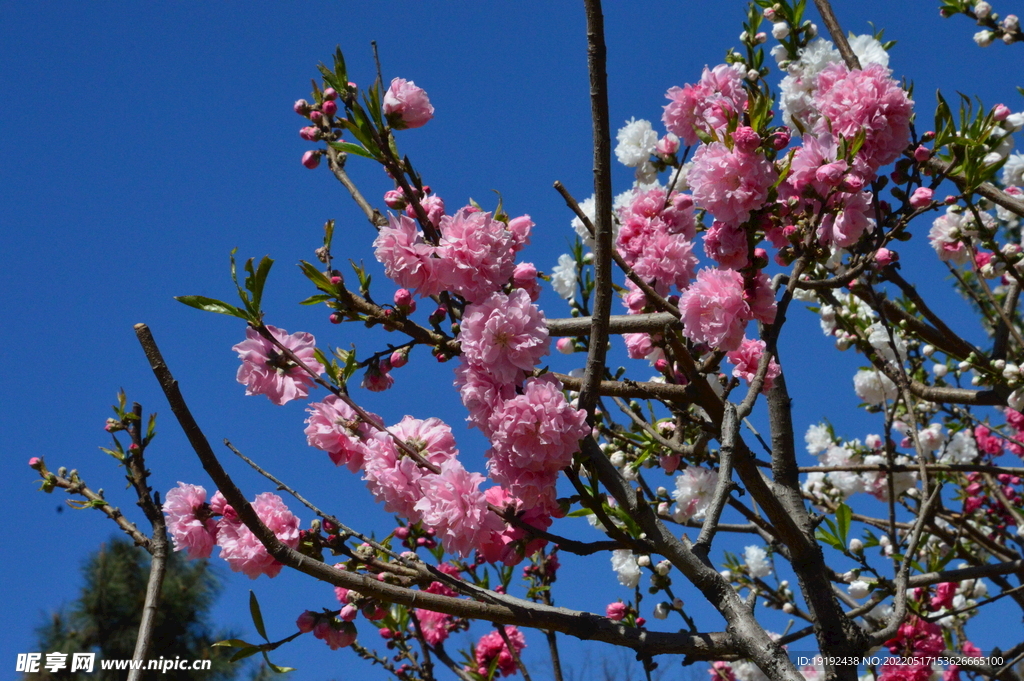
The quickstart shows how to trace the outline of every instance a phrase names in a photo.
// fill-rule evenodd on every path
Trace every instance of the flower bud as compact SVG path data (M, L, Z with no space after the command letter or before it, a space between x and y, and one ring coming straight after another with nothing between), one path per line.
M988 47L993 41L995 37L995 32L988 30L983 30L976 33L973 38L977 45L981 47Z
M927 187L918 187L911 196L909 201L911 206L915 208L924 208L930 205L934 194L933 190Z
M396 77L391 83L383 99L383 111L390 125L397 130L421 127L433 118L434 110L425 91L421 88L417 87L413 81L408 81Z
M857 554L861 553L864 547L863 543L860 539L855 537L850 540L849 545L849 549L852 553Z
M786 602L782 607L783 612L787 614L791 614L795 612L795 607L791 602Z
M573 354L575 350L573 338L563 337L556 342L556 349L563 354Z
M29 460L28 465L33 469L38 471L42 469L43 465L43 460L38 457L31 457Z
M334 88L328 87L323 92L323 96L325 100L330 101L336 100L338 96L337 92Z
M772 31L772 36L778 40L782 40L789 36L790 30L789 25L785 22L777 22L773 24Z
M317 168L320 162L322 151L318 150L311 150L304 153L302 157L302 165L309 169L313 169Z
M659 140L656 146L656 153L661 156L673 156L678 152L680 143L678 136L672 133L668 133Z
M321 110L324 115L329 116L333 116L337 113L338 109L337 105L334 101L330 100L325 100L321 105Z
M317 619L316 614L311 611L306 610L297 618L296 625L299 630L304 633L309 633L314 629Z
M307 126L300 129L299 133L301 138L307 141L312 141L314 142L320 140L321 132L319 128L312 126Z
M299 99L293 104L293 109L297 114L305 116L309 113L310 107L309 102L304 99Z
M932 367L932 372L936 378L942 378L947 375L948 371L948 366L945 364L935 363Z
M914 157L917 162L921 163L925 162L931 158L931 150L922 145L921 145L914 149Z
M669 614L670 610L670 604L663 602L656 604L653 613L654 618L663 620L667 618Z

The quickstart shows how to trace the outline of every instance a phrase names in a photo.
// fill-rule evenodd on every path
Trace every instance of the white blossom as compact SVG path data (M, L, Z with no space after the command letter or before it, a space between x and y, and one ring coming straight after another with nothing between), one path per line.
M851 597L855 599L861 599L867 596L872 590L871 584L863 580L857 579L849 584L848 588L848 592Z
M620 549L612 552L611 561L613 569L616 571L618 580L622 585L628 588L635 588L639 582L641 571L634 554L630 551L626 549Z
M944 464L966 464L971 463L978 457L978 451L977 444L971 430L966 429L957 432L943 448L938 458L938 462Z
M834 443L828 428L825 425L815 424L809 427L804 437L808 452L815 455L827 451Z
M851 49L853 50L862 66L866 68L870 64L879 64L884 67L888 67L889 61L889 55L882 45L880 41L868 34L867 34L852 37L849 42Z
M895 385L886 375L875 369L861 369L853 378L856 395L867 404L876 405L884 404L886 400L896 399L897 395L897 389Z
M1020 153L1014 153L1009 156L1002 169L1002 181L1005 186L1019 186L1024 184L1024 154Z
M558 263L550 274L551 278L551 285L555 292L561 297L569 301L574 301L577 282L577 269L575 260L570 254L563 254L559 256Z
M616 156L620 163L629 167L636 167L649 160L650 155L654 152L658 141L658 136L649 121L642 119L638 120L631 118L624 127L617 132L617 139L618 143L615 149Z
M744 562L747 568L748 574L753 578L759 578L768 576L771 572L771 568L766 551L759 546L754 545L745 547L744 552Z
M973 37L974 41L981 47L987 47L993 42L995 35L994 31L987 30L983 30L976 33Z
M775 22L772 27L772 36L778 40L782 40L789 36L790 30L789 25L783 21L781 22Z
M846 497L856 493L864 491L864 479L859 473L852 471L829 471L828 476L829 482ZM845 447L832 445L821 458L823 465L839 467L848 466L857 462L853 461L854 452Z
M683 472L675 478L676 488L672 495L677 504L674 519L678 522L684 522L692 518L697 519L703 518L707 511L718 482L718 473L712 470L688 465Z
M897 330L893 329L891 339L889 330L882 323L877 322L867 328L869 344L875 349L878 354L891 363L901 363L907 359L907 349L905 341L901 338Z

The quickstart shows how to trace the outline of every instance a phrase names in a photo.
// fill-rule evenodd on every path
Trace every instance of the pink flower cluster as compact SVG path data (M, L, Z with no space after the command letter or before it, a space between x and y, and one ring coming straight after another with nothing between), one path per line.
M362 468L367 450L365 443L366 438L377 429L362 420L354 410L337 396L331 394L323 402L312 403L307 411L311 415L306 420L307 427L304 431L309 445L327 452L335 465L346 465L350 471L355 472ZM380 417L374 414L369 414L379 425L383 425Z
M751 383L756 376L759 364L766 349L766 343L762 340L753 340L744 338L737 350L727 353L726 357L734 365L733 376L737 378L741 378ZM781 369L773 356L769 361L761 393L767 394L774 384L775 379L781 374Z
M864 143L857 154L857 163L865 165L866 177L872 177L877 169L896 160L908 145L910 137L910 119L913 112L913 103L897 82L891 78L889 69L879 64L869 64L866 69L850 71L844 63L829 64L818 76L814 96L814 106L821 115L815 127L818 133L829 132L851 141L863 131L865 135Z
M692 252L695 233L695 222L692 196L675 192L669 199L664 188L657 187L646 191L637 191L629 204L618 213L621 224L616 245L624 260L642 277L664 293L672 286L681 290L688 287L698 260Z
M220 557L226 560L233 571L241 572L254 579L263 573L274 578L284 566L273 558L255 536L239 519L235 511L218 491L206 504L206 490L202 487L179 482L177 487L166 494L163 510L167 517L167 526L177 550L186 550L190 558L208 558L215 544L221 548ZM271 493L264 493L257 496L252 506L262 522L287 546L295 548L299 541L299 520L288 509L279 496Z
M484 677L488 676L492 664L496 663L497 675L502 677L511 675L516 673L517 669L515 658L509 649L499 631L495 631L481 637L476 646L474 659L477 665L476 672ZM504 626L504 631L514 649L516 658L526 646L525 639L522 633L514 626Z
M455 619L450 615L420 608L415 608L414 612L419 622L425 640L430 646L435 646L446 640L450 633L450 629ZM453 597L458 595L455 591L441 583L435 581L430 584L426 590L429 593Z
M472 367L485 373L499 384L516 384L522 381L526 373L534 368L543 356L548 353L550 341L542 312L532 302L528 293L521 289L515 289L508 295L496 292L480 303L466 308L459 336L463 360Z
M247 327L246 340L232 347L243 362L237 373L238 382L246 385L246 395L265 394L274 404L282 405L292 400L307 397L309 390L314 384L314 378L253 327ZM302 332L289 335L286 331L269 325L265 327L275 339L294 354L304 365L317 374L324 372L324 366L315 358L315 339L311 334Z
M670 88L665 97L671 101L664 108L662 120L668 131L678 136L689 146L698 143L698 131L709 134L713 131L722 134L731 119L736 119L746 109L747 95L743 87L743 65L729 65L721 64L709 70L706 66L698 84Z
M755 319L767 324L773 323L776 315L776 300L765 273L760 272L746 280L738 271L706 268L698 273L696 280L680 299L679 309L682 313L683 334L692 341L728 351L738 350L744 337L745 328L748 322Z
M506 224L471 206L461 209L452 216L443 215L443 202L428 206L431 196L423 204L432 223L437 218L436 226L442 235L437 247L427 242L411 215L389 216L389 225L382 228L374 242L375 256L384 266L386 275L403 288L414 290L421 297L436 295L444 289L462 296L471 303L481 302L506 285L515 272L515 253L528 242L533 223L527 215L513 219ZM412 207L407 205L406 212L410 214Z

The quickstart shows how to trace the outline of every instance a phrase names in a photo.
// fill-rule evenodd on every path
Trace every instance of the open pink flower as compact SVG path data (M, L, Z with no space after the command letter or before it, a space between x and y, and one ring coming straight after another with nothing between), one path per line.
M665 106L662 118L667 130L681 138L688 145L696 144L699 140L697 132L709 133L713 130L719 133L724 132L730 120L739 116L746 106L747 94L743 87L744 72L741 65L722 65L709 69L705 67L699 84L671 88L666 94L669 104Z
M743 152L737 149L730 150L724 143L715 142L700 148L694 156L693 167L687 179L693 190L693 198L696 205L711 212L716 219L728 224L739 225L748 219L751 212L759 208L768 196L768 191L778 176L774 166L761 154Z
M383 110L391 126L396 129L419 128L433 118L434 110L425 91L417 86L414 82L399 78L394 78L391 83L383 99Z
M478 554L491 563L501 562L511 567L518 564L526 557L545 547L547 541L536 537L520 526L503 523L498 531L493 531L477 548ZM488 503L509 513L515 514L523 524L545 531L552 523L552 519L548 511L543 506L535 506L525 510L523 502L500 487L491 487L484 493Z
M233 571L243 573L253 580L262 574L275 578L284 566L274 559L251 531L238 520L230 520L225 516L218 525L217 545L221 547L221 558L225 559ZM276 536L284 544L294 549L299 543L299 519L290 512L280 497L272 493L263 493L258 495L252 505L260 519Z
M731 351L739 349L748 322L755 318L765 323L774 321L776 306L775 299L763 271L753 279L749 288L745 290L743 275L736 271L706 268L698 273L695 283L681 296L679 307L683 315L683 333L693 341L706 343L717 349Z
M163 511L167 516L167 527L173 539L175 551L186 550L190 559L209 558L216 541L216 523L206 502L206 491L203 487L179 482L177 487L166 492Z
M531 370L548 351L550 341L542 312L531 302L529 294L525 290L515 289L508 296L496 292L484 301L467 307L462 321L460 337L462 354L466 361L487 372L501 383L515 383L523 379L526 372Z
M450 627L454 621L454 617L450 615L420 608L415 608L414 612L419 622L425 640L430 646L435 646L447 639L450 633ZM441 583L435 581L430 584L425 592L452 597L459 595L455 591Z
M480 303L507 284L515 269L514 247L516 242L512 234L501 221L493 219L491 213L468 210L464 207L453 216L446 216L441 219L440 229L443 236L438 249L439 262L437 266L445 288L462 296L472 303Z
M766 343L762 340L755 340L744 338L738 349L727 354L727 359L734 365L733 376L737 378L742 378L749 383L755 378L761 358L766 348ZM781 373L781 369L773 357L769 362L763 385L762 392L766 394L772 388L774 381Z
M456 376L455 384L459 389L463 403L469 412L467 419L472 427L476 427L489 437L491 432L488 422L491 414L506 400L515 395L515 384L497 381L486 369L467 362L464 355L459 365L455 370Z
M242 362L237 374L237 381L246 385L246 395L265 394L274 404L282 405L292 400L307 397L309 390L314 384L314 378L283 354L281 350L252 327L247 327L246 340L234 346L232 350L237 352ZM315 356L315 339L310 333L301 332L289 335L286 331L268 325L266 328L274 338L289 350L311 370L318 374L325 370Z
M896 160L908 145L910 133L910 118L913 112L913 103L897 82L891 78L889 69L879 64L870 64L864 69L851 71L842 63L829 64L818 76L814 103L821 116L815 126L816 132L830 132L851 142L862 132L866 133L864 142L857 154L857 161L864 164L868 175L873 175L878 168Z
M310 415L307 419L305 433L309 445L327 452L336 465L346 465L354 473L362 467L366 450L365 439L377 430L362 420L351 407L335 395L330 395L323 402L312 403L307 411ZM380 424L381 418L374 414L369 415Z
M418 231L417 223L411 217L389 215L389 224L381 229L373 243L376 259L384 265L386 275L401 287L414 290L419 296L424 297L438 294L443 288L436 269L437 259L432 257L435 251L434 247L424 241L422 233Z
M441 464L441 471L437 474L428 473L419 481L423 497L414 505L425 527L435 530L446 551L465 558L493 532L500 531L504 524L499 517L489 510L486 498L479 486L486 480L483 475L466 471L457 459L451 458Z

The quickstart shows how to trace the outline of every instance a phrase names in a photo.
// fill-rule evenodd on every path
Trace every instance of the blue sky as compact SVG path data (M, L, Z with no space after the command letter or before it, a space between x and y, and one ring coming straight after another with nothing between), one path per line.
M0 3L0 204L4 365L0 373L0 469L12 524L0 576L6 592L0 612L9 625L0 646L0 669L13 664L16 653L34 650L34 629L42 613L76 597L80 562L115 530L99 513L55 512L64 495L43 496L25 463L31 455L78 470L87 482L133 516L120 473L96 447L109 443L102 426L119 387L160 417L159 434L148 459L156 489L167 490L180 480L204 485L204 473L173 422L134 338L133 323L149 323L198 420L214 443L225 438L342 517L384 534L393 526L356 479L307 447L302 434L303 404L276 408L263 398L243 398L231 346L244 336L240 322L186 308L171 299L178 294L229 297L227 253L277 259L265 300L269 321L290 331L307 330L326 343L379 349L380 337L329 324L323 310L295 305L311 291L293 263L312 259L325 219L335 219L349 258L372 262L372 230L324 168L310 172L298 163L306 148L291 103L309 93L309 80L340 43L358 84L372 80L370 39L378 42L385 78L406 77L427 89L437 118L421 130L399 133L401 149L452 209L472 198L487 206L499 190L510 214L529 213L538 225L524 258L550 270L569 239L569 213L550 185L560 179L580 200L591 194L589 107L582 8L575 3L509 2L270 4L254 7L236 3ZM658 121L667 88L696 80L705 64L715 65L738 39L743 3L611 3L606 7L612 120L615 128L632 116ZM901 5L872 0L837 7L846 29L866 33L869 19L896 41L890 66L915 83L919 114L930 121L936 87L1022 108L1008 75L1020 73L1020 51L997 45L982 51L969 40L974 28L964 20L942 21L932 2ZM850 437L880 430L880 422L856 411L850 380L857 359L831 350L811 314L797 312L782 352L800 429L827 415ZM389 394L358 394L364 405L394 424L405 414L438 416L453 424L468 465L483 469L483 441L460 426L463 416L447 367L416 354ZM254 582L233 574L215 613L219 624L247 629L246 590L256 588L272 635L286 636L301 609L333 605L330 588L293 575ZM603 559L564 571L562 605L595 609L626 594ZM276 661L301 668L296 679L345 677L353 658L309 638L277 652ZM354 158L349 170L373 202L390 186L380 169ZM249 496L271 489L256 475L228 461ZM567 308L548 290L540 301L550 317L565 316ZM534 635L527 659L536 658L535 678L545 678L541 639ZM916 269L931 290L942 278L937 262ZM631 175L619 167L615 191L627 189ZM950 311L963 310L960 300L939 298ZM593 578L601 590L578 588ZM921 235L907 248L925 248Z

